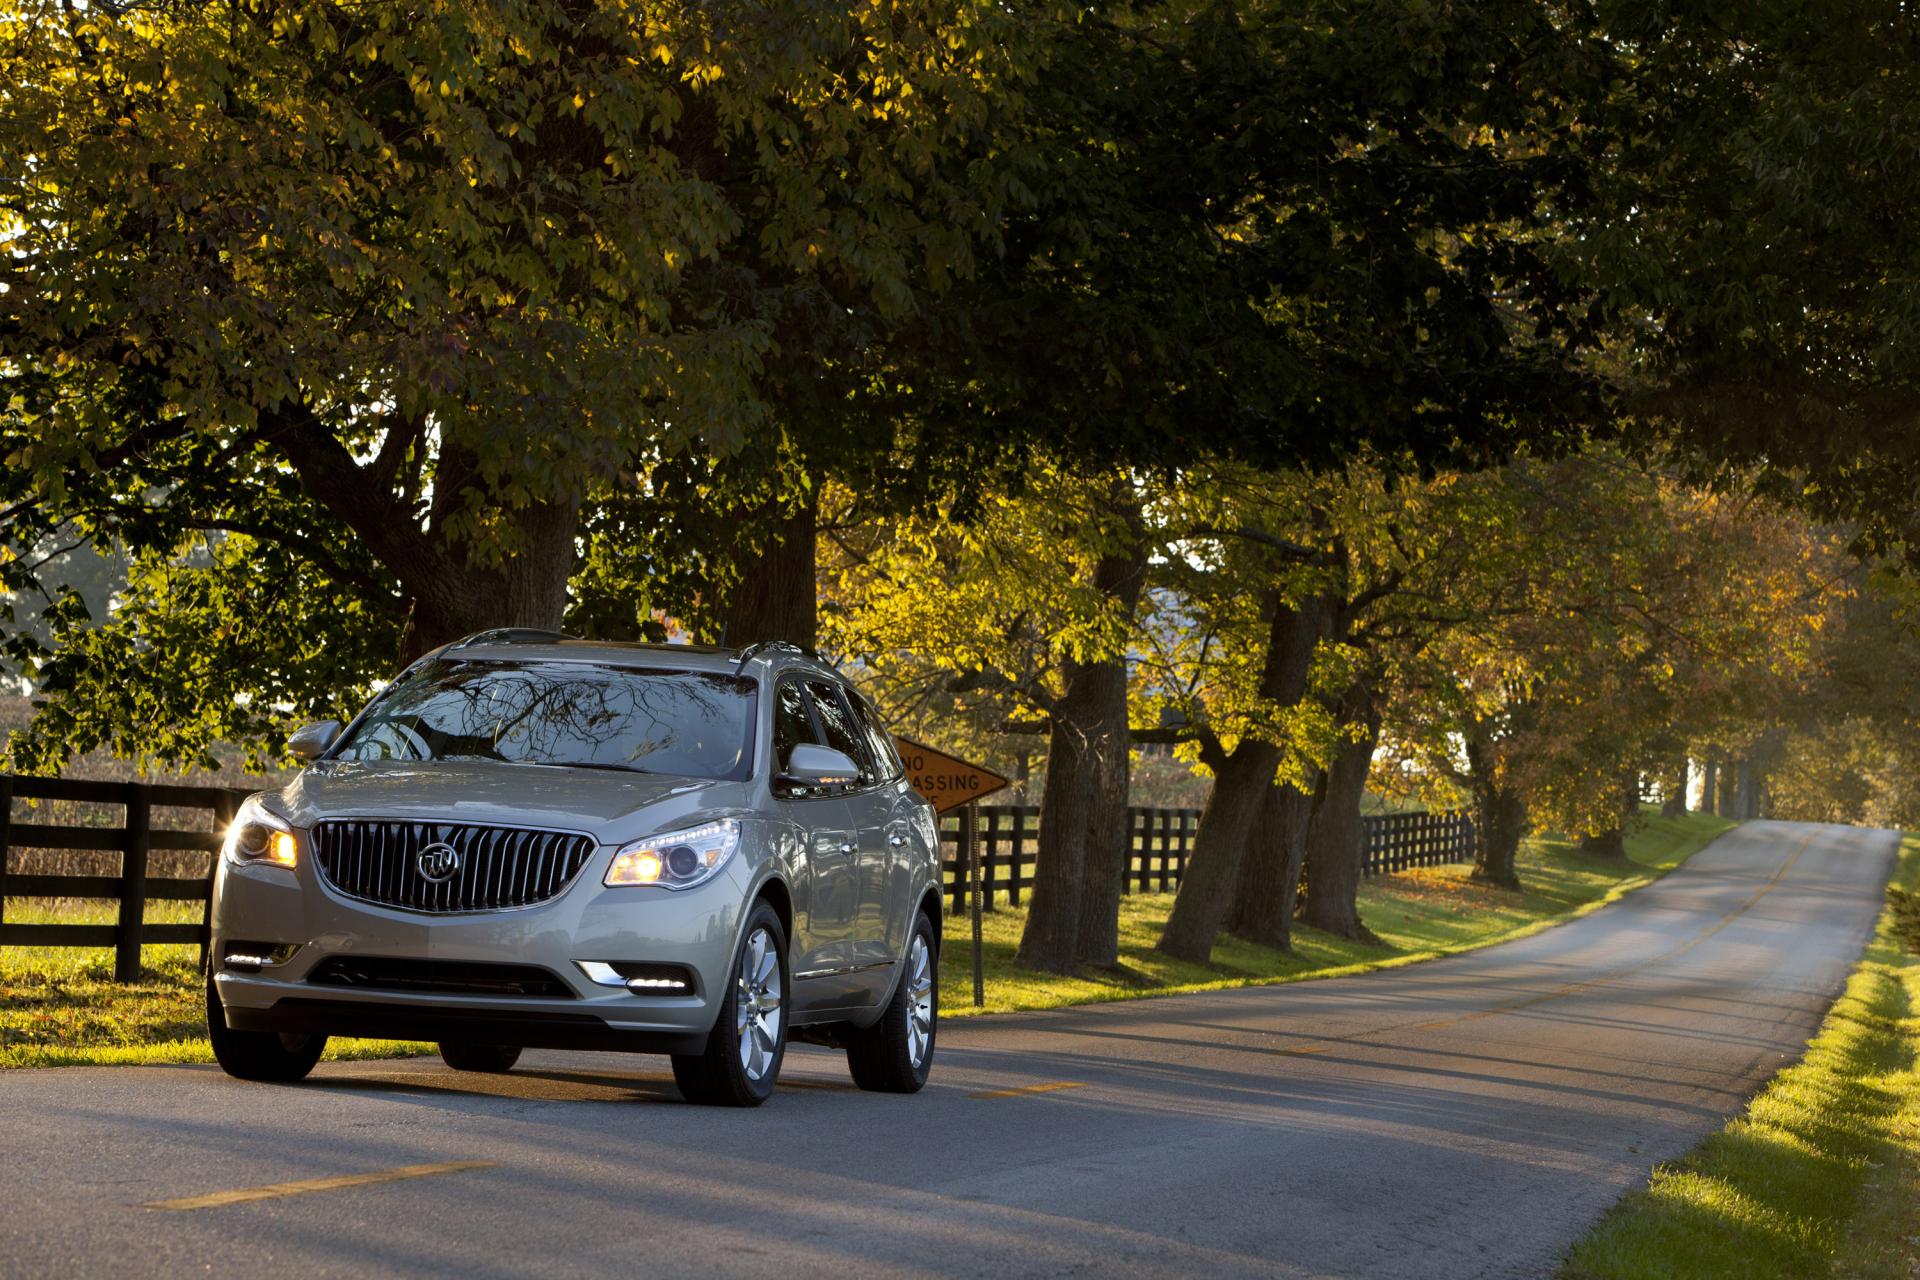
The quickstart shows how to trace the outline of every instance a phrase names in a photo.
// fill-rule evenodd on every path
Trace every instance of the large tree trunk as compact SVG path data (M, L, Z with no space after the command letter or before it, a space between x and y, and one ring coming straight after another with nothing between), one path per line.
M1302 923L1344 938L1378 942L1377 937L1359 920L1356 897L1364 872L1365 844L1361 807L1381 727L1378 693L1363 681L1355 684L1342 699L1341 720L1362 730L1362 737L1343 745L1327 772L1321 803L1315 808L1308 834L1305 861L1305 899L1300 912Z
M438 646L486 629L509 627L557 630L562 624L579 520L577 504L535 504L501 513L501 520L511 528L514 546L497 566L477 564L464 546L451 548L432 580L418 586L403 579L413 597L402 640L403 660L410 661Z
M1213 942L1226 922L1239 879L1241 863L1273 786L1282 755L1279 746L1244 737L1231 754L1218 753L1213 761L1216 782L1201 817L1176 900L1158 948L1172 956L1208 964ZM1314 651L1321 637L1331 634L1336 619L1334 602L1316 598L1293 608L1282 602L1274 606L1259 693L1280 708L1295 705L1306 695Z
M1287 783L1270 788L1243 859L1238 883L1226 923L1227 931L1243 939L1290 951L1292 922L1296 907L1309 825L1314 810L1314 796Z
M1698 812L1708 815L1714 815L1717 811L1717 801L1716 788L1719 770L1719 762L1711 757L1702 762L1702 788Z
M816 566L818 497L811 489L797 505L789 506L777 500L762 510L748 526L762 531L733 552L734 578L720 613L720 642L734 647L765 641L785 641L809 650L816 646L818 624L818 599Z
M1126 662L1122 655L1097 662L1065 662L1065 693L1051 710L1051 740L1032 896L1017 961L1026 967L1068 973L1083 963L1110 967L1118 962L1117 918L1125 871L1132 855L1128 811L1130 771ZM1148 563L1144 541L1102 557L1095 567L1094 586L1129 617L1139 604Z

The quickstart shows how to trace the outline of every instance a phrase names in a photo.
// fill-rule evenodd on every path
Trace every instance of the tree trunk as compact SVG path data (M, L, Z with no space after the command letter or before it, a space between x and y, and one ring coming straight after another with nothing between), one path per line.
M1201 817L1173 909L1157 949L1177 957L1204 964L1210 962L1212 945L1226 919L1238 880L1242 855L1274 784L1274 777L1282 756L1278 746L1244 740L1216 773L1215 785Z
M810 650L816 645L818 626L818 599L816 567L818 496L812 490L792 509L768 507L751 524L766 531L733 552L734 577L721 612L720 644L738 647L764 641L785 641Z
M1052 730L1033 890L1017 961L1028 968L1069 973L1082 964L1113 966L1118 960L1117 916L1125 872L1132 854L1128 815L1130 771L1126 662L1123 654L1099 661L1064 663L1065 693L1051 710ZM1131 618L1144 589L1148 553L1143 539L1125 549L1102 556L1094 570L1094 587Z
M541 503L499 513L513 529L515 547L497 567L476 563L465 546L451 548L431 582L418 587L402 579L412 596L408 620L402 639L402 658L408 662L437 647L482 630L505 627L557 630L562 623L579 522L577 505Z
M1759 770L1750 758L1740 761L1738 769L1738 788L1735 803L1735 817L1745 820L1757 819L1759 815Z
M1676 818L1686 813L1688 785L1690 778L1690 768L1688 759L1683 756L1677 761L1671 782L1663 786L1663 801L1660 814L1664 818Z
M1301 923L1346 938L1378 943L1378 938L1362 924L1357 911L1357 894L1364 871L1365 845L1361 808L1381 727L1378 693L1363 682L1357 682L1342 699L1341 716L1343 722L1360 726L1365 736L1343 745L1327 772L1321 803L1315 808L1307 837L1305 899L1301 911Z
M1282 755L1278 745L1244 737L1231 754L1213 752L1215 784L1201 818L1176 900L1158 948L1171 955L1201 963L1210 963L1212 944L1226 922L1240 875L1240 865L1273 786ZM1306 696L1314 651L1320 639L1331 634L1336 620L1335 602L1317 597L1292 608L1282 601L1274 606L1260 686L1260 695L1279 707L1291 707Z
M1627 829L1638 825L1640 781L1637 770L1628 768L1622 776L1616 804L1619 820L1616 824L1600 832L1583 836L1580 841L1580 851L1588 856L1612 859L1626 859L1625 837Z
M1595 834L1590 834L1580 837L1579 850L1582 854L1592 857L1612 859L1623 859L1627 856L1624 844L1624 832L1617 826Z
M1701 798L1698 812L1708 815L1714 815L1717 811L1716 787L1719 769L1719 764L1714 758L1707 758L1702 765L1702 783Z
M1270 788L1243 859L1238 883L1226 924L1227 931L1244 939L1283 950L1290 950L1292 921L1297 903L1309 823L1314 809L1313 796L1287 783Z
M1733 819L1740 817L1739 780L1747 768L1744 760L1723 765L1718 790L1718 816Z
M1086 863L1086 845L1092 817L1095 772L1086 759L1095 746L1075 694L1084 694L1084 685L1076 685L1074 665L1069 663L1067 691L1052 709L1046 782L1027 917L1016 959L1022 967L1065 974L1073 970L1079 930L1079 896Z
M1506 785L1499 774L1497 745L1482 731L1468 734L1465 745L1475 828L1475 863L1470 879L1510 889L1520 889L1516 866L1518 848L1526 828L1525 802L1518 791Z

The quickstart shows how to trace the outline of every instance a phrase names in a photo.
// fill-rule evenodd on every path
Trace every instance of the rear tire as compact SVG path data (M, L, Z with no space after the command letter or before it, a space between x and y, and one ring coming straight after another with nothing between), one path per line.
M492 1045L457 1042L440 1042L438 1046L439 1053L446 1066L455 1070L473 1072L499 1074L510 1071L523 1051L519 1046Z
M787 1040L785 993L791 989L786 936L774 911L763 900L749 915L716 1022L702 1053L672 1056L673 1075L686 1101L697 1104L743 1107L757 1107L772 1095L783 1059Z
M856 1083L862 1090L908 1094L918 1092L927 1082L934 1053L938 1016L937 937L925 913L917 914L903 969L892 998L879 1021L871 1027L852 1032L847 1039L849 1067Z
M216 1061L228 1075L239 1079L262 1082L293 1083L306 1077L324 1052L328 1037L321 1035L287 1035L271 1032L238 1031L228 1028L214 978L208 974L206 991L208 1033Z

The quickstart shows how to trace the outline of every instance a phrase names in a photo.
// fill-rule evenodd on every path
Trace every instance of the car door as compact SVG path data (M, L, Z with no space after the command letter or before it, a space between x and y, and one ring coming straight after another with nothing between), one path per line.
M924 837L917 837L919 815L925 803L910 782L891 734L886 731L872 702L855 689L852 693L852 707L867 740L880 778L875 794L875 811L884 811L884 858L871 872L862 864L862 912L870 900L882 904L885 953L889 959L903 955L926 865L936 854L925 846Z
M809 678L805 684L828 745L849 755L861 768L861 781L846 794L850 821L856 832L859 901L852 941L856 963L871 971L865 975L872 999L880 999L891 986L891 967L899 953L888 945L886 886L886 869L891 857L888 829L893 809L863 727L854 712L848 689L829 679Z
M798 1012L860 1004L866 986L850 976L859 968L855 945L859 900L858 839L846 797L837 794L795 793L775 785L774 792L802 852L791 960ZM826 745L807 695L796 678L783 678L776 683L774 701L774 771L778 775L794 746L804 743Z

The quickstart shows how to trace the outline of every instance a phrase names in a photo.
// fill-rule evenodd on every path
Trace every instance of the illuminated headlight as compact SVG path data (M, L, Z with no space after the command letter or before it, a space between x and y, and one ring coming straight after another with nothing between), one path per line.
M683 831L666 833L620 848L603 879L609 887L649 885L681 890L703 883L717 874L738 847L740 835L738 822L728 819Z
M297 865L297 848L294 836L285 820L270 812L257 800L251 799L243 804L228 830L224 845L224 855L234 865L262 864L291 869Z

